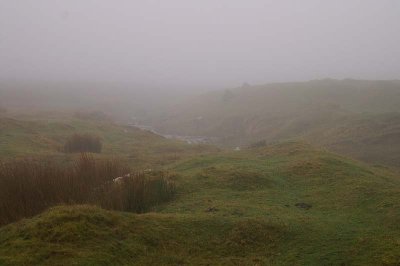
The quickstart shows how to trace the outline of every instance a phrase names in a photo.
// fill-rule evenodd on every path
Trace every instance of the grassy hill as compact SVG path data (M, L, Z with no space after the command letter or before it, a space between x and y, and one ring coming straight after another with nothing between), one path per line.
M319 80L300 83L283 83L255 86L247 86L230 90L208 93L176 106L161 116L154 118L151 122L158 130L169 133L188 135L200 135L219 138L218 143L229 147L244 146L257 141L264 140L268 143L291 139L301 139L346 155L372 163L376 163L399 167L400 156L400 85L399 81L320 80Z
M310 146L301 142L285 142L269 146L235 151L225 151L184 158L165 164L163 168L176 173L177 197L170 202L157 207L149 214L133 214L106 211L95 207L81 206L57 207L31 219L27 219L0 228L0 265L155 265L398 265L400 261L400 232L399 228L400 206L400 178L384 168L373 167Z
M70 115L46 115L38 116L22 116L17 117L5 116L0 116L0 159L5 159L21 157L42 157L55 158L61 160L69 160L76 155L65 154L62 150L65 143L68 138L75 133L87 133L99 136L103 144L103 150L99 157L117 157L127 161L136 168L142 168L156 165L161 166L187 156L191 156L207 152L213 152L218 150L210 146L200 145L190 145L180 142L166 139L150 132L131 127L121 126L109 121L102 121L86 119L79 119Z

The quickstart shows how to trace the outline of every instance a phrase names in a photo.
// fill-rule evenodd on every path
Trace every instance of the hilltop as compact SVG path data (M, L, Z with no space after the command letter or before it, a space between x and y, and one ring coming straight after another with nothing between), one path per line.
M159 131L174 134L199 135L218 138L217 144L228 147L247 146L255 142L264 140L268 143L292 139L303 140L370 163L399 167L400 141L400 81L392 81L331 80L327 79L307 82L289 83L281 83L253 86L248 86L222 91L212 92L194 98L176 106L163 114L150 121Z

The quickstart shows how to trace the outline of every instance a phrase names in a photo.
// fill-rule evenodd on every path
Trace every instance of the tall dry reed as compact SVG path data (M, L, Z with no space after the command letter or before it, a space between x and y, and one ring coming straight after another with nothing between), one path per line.
M49 207L62 204L93 204L109 209L141 213L147 211L153 206L171 199L175 192L175 185L166 174L161 172L152 174L138 173L132 173L127 177L122 178L120 182L115 182L114 179L131 172L128 167L116 160L97 160L86 154L81 154L80 158L67 166L61 166L57 163L29 160L18 160L0 163L0 224L4 224L35 215Z

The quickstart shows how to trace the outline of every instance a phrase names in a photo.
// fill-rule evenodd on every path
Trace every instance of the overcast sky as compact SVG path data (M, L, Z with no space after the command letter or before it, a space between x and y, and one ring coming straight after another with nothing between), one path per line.
M167 87L173 85L192 87L204 86L219 87L237 86L244 82L253 84L281 81L293 81L326 78L400 79L400 0L394 0L243 0L39 0L0 0L0 79L77 80L116 81L163 84Z

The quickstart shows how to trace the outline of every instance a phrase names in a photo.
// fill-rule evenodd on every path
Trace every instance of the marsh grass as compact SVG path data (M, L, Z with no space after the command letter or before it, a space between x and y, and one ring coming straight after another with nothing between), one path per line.
M71 164L65 167L50 161L20 160L0 163L0 225L5 224L35 215L52 206L63 204L93 204L109 209L142 213L154 205L171 199L175 191L175 185L170 181L165 173L155 173L150 176L144 173L132 173L129 178L125 178L122 183L117 183L112 180L130 172L129 168L116 160L108 159L97 160L87 154L81 154L81 156Z
M162 172L158 172L150 175L142 172L138 172L130 175L130 177L125 178L119 183L114 183L105 190L104 196L100 197L102 208L124 211L139 213L143 213L150 209L152 206L160 204L171 199L175 193L175 187L174 183L166 173Z

